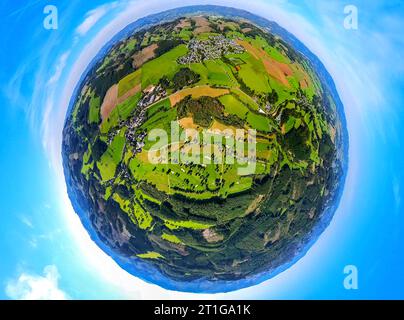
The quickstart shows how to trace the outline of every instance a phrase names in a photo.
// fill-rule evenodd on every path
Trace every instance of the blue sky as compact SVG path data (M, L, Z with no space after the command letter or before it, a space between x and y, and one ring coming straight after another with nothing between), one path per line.
M1 38L0 101L3 113L0 118L1 150L0 167L0 298L113 298L137 299L142 298L247 298L265 299L286 298L404 298L404 282L402 246L404 241L403 195L404 181L402 136L404 115L404 63L402 59L404 48L404 6L401 1L317 1L253 0L245 4L238 1L218 0L214 3L243 8L275 21L290 31L319 56L333 77L345 108L350 138L350 162L346 186L340 206L331 224L305 257L285 272L257 286L231 293L211 296L170 292L135 278L121 269L92 242L73 211L67 196L61 169L60 148L61 130L68 101L81 73L103 44L127 24L147 14L189 4L213 3L209 1L163 1L159 0L137 1L57 1L60 27L56 30L43 29L43 8L52 1L26 1L24 6L12 1L1 1ZM343 284L343 267L353 264L358 268L359 290L345 290ZM344 29L344 7L348 4L356 5L359 13L359 30Z

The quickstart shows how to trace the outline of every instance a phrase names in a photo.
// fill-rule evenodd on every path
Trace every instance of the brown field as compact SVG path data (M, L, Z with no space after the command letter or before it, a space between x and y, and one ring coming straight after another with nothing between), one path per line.
M129 98L133 96L137 93L141 91L141 84L139 84L137 85L128 91L117 99L117 104L119 104L123 102Z
M212 126L208 129L212 131L217 130L223 131L226 130L230 130L234 133L232 134L235 135L237 128L233 126L228 126L221 123L216 120L214 120Z
M219 30L223 31L225 28L226 27L232 28L232 27L236 29L239 29L238 25L232 22L224 22L222 21L218 23Z
M156 44L151 44L143 49L139 52L132 56L133 60L133 67L137 69L141 67L144 63L153 58L154 58L155 54L154 50L155 51L157 49L158 45Z
M102 121L103 121L108 118L108 117L113 110L114 110L116 106L120 104L137 93L141 91L141 84L139 84L134 87L128 91L123 95L119 97L118 96L118 86L119 85L115 84L109 88L105 96L101 106L101 115Z
M195 22L196 23L196 27L200 27L209 26L210 24L207 18L202 16L197 16L192 18Z
M203 96L218 97L229 93L229 89L225 89L213 88L207 85L203 85L205 86L199 86L191 88L188 88L177 92L171 95L169 98L172 106L176 105L179 102L187 96L190 95L195 99L199 98Z
M175 29L180 30L184 28L187 28L191 26L191 24L189 20L190 19L182 19L175 27Z
M192 117L187 117L179 120L179 122L180 126L184 129L199 129L199 126L194 123Z
M203 232L203 236L207 242L212 243L218 242L223 240L225 238L221 235L216 233L214 230L210 229L205 229Z
M199 27L194 30L194 34L197 35L199 34L211 32L212 30L209 26L205 26L203 27Z
M241 40L237 39L236 41L239 45L243 46L245 50L249 52L255 59L260 60L260 59L263 55L263 53L257 48L256 48L248 42L244 40Z
M118 100L118 86L119 85L115 84L109 88L105 96L101 106L101 116L103 121L108 118L109 114L110 114L117 104Z
M292 66L292 67L294 71L295 75L297 74L296 78L299 80L300 85L302 89L305 89L311 86L312 85L312 81L306 70L299 64L298 63L294 63Z
M249 28L244 28L240 31L242 31L242 33L246 33L251 31L253 29Z
M301 79L303 80L299 80L301 81L299 82L302 89L304 89L308 88L309 85L308 84L306 79Z
M293 72L289 65L277 61L268 56L268 55L263 49L259 49L255 47L246 41L241 40L237 40L237 43L242 46L256 59L262 61L267 72L271 76L287 87L291 86L290 85L287 79L287 76L292 76Z
M170 152L173 152L183 149L184 143L184 142L179 141L181 142L174 142L168 145Z
M196 25L196 29L194 30L194 34L199 34L209 32L213 31L212 30L210 27L210 24L206 17L193 17L195 18L191 18L195 21Z

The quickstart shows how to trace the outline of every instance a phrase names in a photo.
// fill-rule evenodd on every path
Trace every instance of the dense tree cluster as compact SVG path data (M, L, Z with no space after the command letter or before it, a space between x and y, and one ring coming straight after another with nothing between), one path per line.
M188 68L182 68L174 75L173 80L173 86L176 91L180 90L185 87L197 83L200 79L200 75Z
M209 127L211 124L214 118L219 118L223 115L224 107L218 99L207 96L200 97L199 99L194 99L190 96L186 96L182 101L178 103L177 108L177 113L179 118L183 118L192 115L195 123L203 127Z

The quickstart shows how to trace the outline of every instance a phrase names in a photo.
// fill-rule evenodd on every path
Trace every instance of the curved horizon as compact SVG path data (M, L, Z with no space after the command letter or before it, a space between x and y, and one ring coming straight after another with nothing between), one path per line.
M74 212L67 195L61 163L61 132L70 99L83 71L87 68L105 43L130 24L139 18L181 5L206 4L210 1L174 1L169 4L152 0L147 2L131 1L110 2L104 1L85 4L61 3L58 10L62 13L59 31L44 31L42 27L42 15L33 16L31 20L25 18L38 6L20 8L11 5L4 10L5 20L12 33L3 32L7 46L14 49L12 54L2 50L3 60L9 62L0 76L3 86L0 99L6 107L1 130L5 137L13 133L13 140L3 142L2 146L9 156L2 159L4 168L12 168L3 175L10 185L2 190L9 198L3 206L6 222L0 229L3 235L0 245L7 258L0 277L8 285L21 274L40 275L47 265L57 266L60 276L59 285L71 297L80 299L116 297L131 298L254 298L258 299L279 298L347 298L402 297L400 274L403 258L396 254L403 240L402 193L403 174L401 169L402 147L400 136L403 116L403 64L400 59L404 44L399 32L403 23L399 18L404 9L399 3L369 5L363 1L357 2L361 13L359 30L349 32L343 28L344 9L337 1L330 1L325 7L321 1L294 3L279 1L256 1L246 4L225 0L215 1L221 5L241 8L274 21L293 34L321 60L333 79L345 109L349 140L349 168L346 174L346 186L331 224L306 254L289 268L259 285L227 294L209 295L197 295L168 291L135 278L124 271L94 244ZM356 264L360 272L363 289L356 292L347 292L342 285L344 265ZM18 254L10 255L10 238L22 249ZM0 289L0 297L10 297L10 291ZM15 237L10 231L10 225L14 232L25 236ZM81 291L83 282L90 289ZM23 18L27 23L19 25Z

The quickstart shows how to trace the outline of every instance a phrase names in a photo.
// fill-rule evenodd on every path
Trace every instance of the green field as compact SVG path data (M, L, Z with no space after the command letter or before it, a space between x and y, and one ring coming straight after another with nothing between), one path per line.
M113 250L129 259L145 259L143 264L177 281L192 281L200 279L232 281L252 277L265 269L276 268L304 246L316 223L320 223L321 214L336 189L336 177L341 175L336 144L342 136L335 103L308 59L277 35L244 19L197 15L172 20L168 19L133 32L115 43L83 80L63 132L64 166L72 179L66 179L70 191L90 219L93 231ZM156 137L154 129L167 136ZM178 134L171 131L171 124L178 130ZM100 117L108 112L107 120ZM156 142L164 142L157 149ZM251 128L256 135L251 137Z
M95 97L94 93L93 92L90 97L89 107L89 111L88 122L90 124L94 123L98 124L100 120L100 108L101 104L100 97Z
M141 84L142 74L142 69L139 69L124 78L119 81L118 86L118 97L120 97L130 90L136 86Z
M220 97L219 99L225 107L225 111L230 114L234 114L238 116L240 119L244 119L249 111L249 109L237 98L234 95L230 94Z
M153 117L156 113L170 110L171 106L170 100L167 98L162 100L161 100L150 107L149 107L147 111L148 118L149 118Z
M141 128L146 130L148 131L152 129L164 129L169 130L171 121L172 121L176 120L177 116L176 109L172 108L165 111L164 111L156 112L145 122L142 124ZM159 105L160 108L163 105Z
M194 33L190 30L186 28L183 28L178 35L181 39L186 40L190 40L193 34ZM176 35L178 34L174 33L175 36L178 36Z
M175 48L159 57L144 64L141 69L142 70L142 74L141 78L142 88L146 88L148 86L152 84L157 84L162 77L166 76L170 78L180 69L180 65L177 63L177 59L187 53L187 49L186 45L180 45Z
M198 230L202 229L206 229L212 226L213 226L213 224L209 224L192 221L179 221L169 220L165 220L165 225L171 230L175 230L181 228Z
M143 209L137 202L127 199L123 199L119 194L115 193L113 196L113 198L120 206L123 211L127 213L134 224L138 225L140 229L146 230L146 229L150 228L153 220L150 214Z
M126 52L130 52L133 51L137 43L137 39L133 39L129 41L128 41L122 50Z
M288 64L291 61L286 57L288 56L283 55L278 49L269 45L266 40L259 36L256 36L255 39L251 39L250 41L255 47L264 49L268 54L270 57L277 61Z
M89 162L91 155L91 145L89 145L87 151L84 153L83 158L83 163L81 171L82 175L83 173L87 178L88 180L89 174L89 170L93 169L94 165L94 162Z
M225 107L225 111L231 114L235 114L241 119L246 119L249 126L254 129L264 132L270 132L272 128L269 120L265 115L250 111L246 106L246 105L241 102L240 95L226 95L219 98Z
M256 59L248 53L244 53L240 58L247 63L241 65L241 68L239 72L239 75L246 85L252 90L258 92L267 93L271 91L271 88L269 84L269 78L265 70L264 66L262 62Z
M144 259L157 259L164 258L160 253L154 252L146 252L148 253L138 254L137 257Z
M205 84L213 85L229 87L235 86L237 85L237 81L234 77L230 67L221 60L210 60L203 63L195 63L190 65L190 69L197 73L201 76L201 80L199 81L198 85L207 85Z
M172 243L178 244L182 244L182 241L176 236L172 234L163 233L162 235L162 239L166 240Z
M108 181L114 178L117 165L119 164L122 158L124 146L126 141L125 136L125 129L122 129L120 133L115 136L111 143L108 147L107 151L103 154L100 160L97 164L97 166L100 172L103 183L104 182Z
M271 130L270 123L267 117L264 116L260 114L252 113L254 112L249 112L247 116L247 121L251 127L259 131L266 132L270 132Z
M141 92L138 92L133 96L129 98L122 103L117 105L115 109L119 116L119 120L125 120L130 117L130 116L137 106L137 104L141 98Z
M237 98L239 100L251 110L254 111L258 111L260 108L256 101L255 101L249 96L244 92L237 88L232 88L231 91Z

